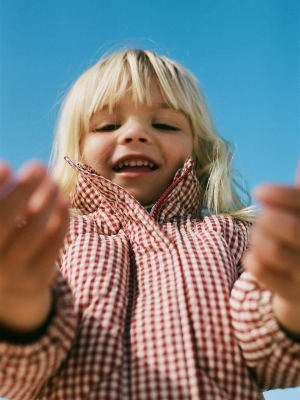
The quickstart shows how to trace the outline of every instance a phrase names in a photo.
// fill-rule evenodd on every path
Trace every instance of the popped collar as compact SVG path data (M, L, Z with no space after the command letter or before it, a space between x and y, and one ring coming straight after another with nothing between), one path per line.
M67 156L66 159L67 162L80 173L76 187L71 196L71 206L78 208L86 212L93 212L106 205L108 205L124 219L129 213L134 214L141 223L148 224L153 228L153 219L160 225L167 220L185 215L189 215L193 218L201 216L202 203L201 190L199 182L196 177L196 173L193 167L194 163L193 158L188 158L182 169L178 170L174 177L173 183L170 186L154 206L152 212L152 218L145 218L144 209L126 190L104 178L90 167L81 163L71 161Z

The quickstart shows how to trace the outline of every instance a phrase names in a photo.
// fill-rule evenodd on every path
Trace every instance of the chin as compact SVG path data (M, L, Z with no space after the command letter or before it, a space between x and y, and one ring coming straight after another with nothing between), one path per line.
M139 196L129 192L142 206L147 206L156 203L156 201L161 197L159 196L146 196L148 197L143 196Z

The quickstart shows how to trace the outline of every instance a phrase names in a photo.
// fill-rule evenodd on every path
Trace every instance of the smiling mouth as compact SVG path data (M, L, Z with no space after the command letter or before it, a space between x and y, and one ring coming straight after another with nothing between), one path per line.
M115 167L112 169L116 172L128 172L133 171L131 172L138 171L153 171L159 168L153 163L149 161L145 160L126 160L123 162L121 162Z

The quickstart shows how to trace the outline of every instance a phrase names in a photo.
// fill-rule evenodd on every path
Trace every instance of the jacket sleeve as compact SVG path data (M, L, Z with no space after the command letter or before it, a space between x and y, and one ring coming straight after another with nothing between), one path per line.
M0 396L11 399L18 400L24 400L36 398L43 385L55 372L60 366L66 357L71 345L77 326L77 317L74 311L73 304L72 295L68 286L62 275L58 273L57 278L53 286L53 291L55 306L55 313L45 335L33 342L25 345L19 344L15 344L4 341L0 342Z
M244 272L235 284L231 294L231 308L232 322L238 342L242 351L247 364L254 373L257 383L262 390L268 390L278 388L296 387L300 385L300 345L289 338L280 327L274 315L272 308L272 292L271 292L260 287L254 277L249 273Z
M240 269L242 257L247 248L247 244L251 233L251 224L235 221L229 218L218 216L221 228L220 232L229 247L238 268L238 278L234 284L231 292L230 301L232 324L237 339L247 365L255 377L257 383L262 390L268 390L278 388L296 387L300 385L300 345L291 339L280 327L274 315L272 308L272 292L260 287L254 276Z

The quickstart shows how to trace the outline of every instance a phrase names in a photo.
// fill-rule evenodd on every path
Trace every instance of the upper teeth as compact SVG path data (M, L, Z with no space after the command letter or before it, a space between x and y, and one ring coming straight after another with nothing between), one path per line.
M125 161L118 164L118 168L120 168L120 169L124 166L128 166L132 167L137 166L149 166L151 169L154 165L153 163L146 160L125 160Z

